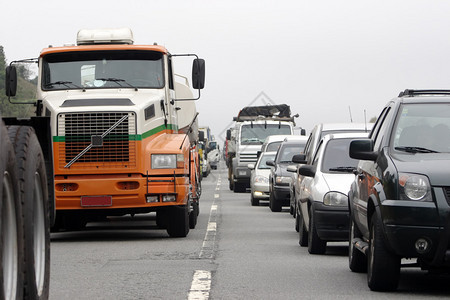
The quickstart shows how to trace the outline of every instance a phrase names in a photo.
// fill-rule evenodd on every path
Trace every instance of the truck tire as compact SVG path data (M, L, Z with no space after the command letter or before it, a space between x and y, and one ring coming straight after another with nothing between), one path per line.
M156 212L156 224L159 229L167 229L168 219L168 215L167 211L163 208L162 208Z
M15 150L16 158L18 169L19 187L23 205L24 227L24 259L26 268L24 274L24 297L31 299L47 299L49 295L50 263L50 219L48 189L44 157L40 145L33 128L26 126L9 126L8 133Z
M192 203L193 209L189 214L189 227L190 229L194 229L196 227L198 215L199 215L199 204L198 202L194 202Z
M368 260L368 266L367 279L369 288L373 291L391 291L397 288L400 275L400 257L397 256L388 251L386 248L382 231L382 225L376 213L374 213L371 220Z
M308 252L311 254L324 254L326 250L326 241L321 240L317 233L314 214L311 206L309 213L309 221L308 242Z
M0 208L0 299L23 299L24 256L23 214L18 182L19 182L17 173L16 161L13 148L9 140L5 126L1 121L0 135L1 139L0 148L0 200L1 198Z
M354 238L359 238L362 236L360 232L356 226L354 221L350 215L349 243L349 267L352 272L363 273L367 271L367 256L355 247L353 242L352 242Z
M171 207L168 213L168 217L167 232L170 237L186 237L189 232L189 208L186 204L181 206L175 206Z

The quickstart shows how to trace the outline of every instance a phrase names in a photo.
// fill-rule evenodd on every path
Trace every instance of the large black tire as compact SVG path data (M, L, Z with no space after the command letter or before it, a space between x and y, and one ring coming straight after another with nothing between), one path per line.
M281 212L282 208L282 206L280 202L274 197L273 192L270 192L269 197L269 206L272 212Z
M318 235L317 233L314 213L312 207L311 207L309 211L309 221L308 242L308 252L311 254L324 254L326 251L326 241L321 240Z
M376 291L391 291L397 288L400 275L400 258L394 254L389 252L386 247L382 231L382 225L376 213L374 213L371 220L370 233L367 274L368 285L371 290Z
M48 299L49 295L50 265L50 221L48 189L44 156L33 128L26 126L9 126L8 131L10 139L13 144L15 151L18 170L20 192L23 204L24 226L24 235L25 239L24 248L25 273L24 280L24 298L31 299Z
M359 230L355 225L354 221L350 215L349 241L349 267L352 272L363 273L367 271L367 256L355 247L353 242L352 242L354 238L361 238L362 236Z
M18 173L14 151L9 139L5 126L0 121L0 201L0 281L0 299L23 299L24 259L23 213L19 187Z
M189 208L186 204L182 206L174 206L169 208L168 215L167 233L172 237L186 237L189 232Z
M168 214L166 210L165 209L161 209L156 212L156 224L158 228L163 229L167 229L168 219Z
M306 230L303 218L301 212L297 212L296 217L296 222L298 223L299 241L299 245L303 247L309 246L308 245L308 233Z
M196 226L199 213L199 204L197 201L192 203L193 209L189 214L189 227L190 229L194 229Z
M259 199L255 198L254 197L252 192L251 194L250 201L252 206L259 206Z

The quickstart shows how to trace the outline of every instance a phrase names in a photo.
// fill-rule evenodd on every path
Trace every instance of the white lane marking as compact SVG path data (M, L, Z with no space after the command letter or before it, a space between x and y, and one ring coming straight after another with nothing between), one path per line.
M218 194L214 194L214 198L219 198L221 196Z
M216 231L216 227L217 229L216 224L217 226L216 222L211 222L209 223L208 224L207 231Z
M213 204L211 207L211 212L214 212L212 211L217 210L217 205Z
M210 271L202 270L196 270L194 273L193 278L188 296L188 299L191 300L197 299L201 300L205 299L209 299L209 295L211 287L211 273Z

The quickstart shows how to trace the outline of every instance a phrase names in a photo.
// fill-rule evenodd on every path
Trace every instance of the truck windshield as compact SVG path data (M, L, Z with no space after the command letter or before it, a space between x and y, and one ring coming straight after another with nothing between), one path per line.
M273 135L288 135L292 133L290 125L268 124L253 124L253 127L250 123L249 125L243 125L241 128L241 132L240 141L242 145L246 145L257 144L259 145L263 143L268 136Z
M163 65L163 54L155 51L124 51L113 50L109 51L98 51L54 53L46 55L43 59L42 90L90 89L107 88L129 87L142 88L161 88L164 86Z

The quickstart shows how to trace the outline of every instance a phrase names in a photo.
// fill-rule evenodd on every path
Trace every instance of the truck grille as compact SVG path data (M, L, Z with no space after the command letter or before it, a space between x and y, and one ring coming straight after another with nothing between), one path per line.
M135 114L130 112L100 112L96 113L68 113L58 115L58 134L59 138L63 138L64 143L60 143L59 148L59 166L63 167L90 145L92 140L92 136L101 136L106 132L123 117L127 114L127 118L123 121L102 139L102 146L91 148L74 162L71 168L82 167L94 167L98 166L107 167L132 167L136 165L136 149L135 134L136 136Z
M241 153L240 156L240 162L249 163L256 162L257 160L257 154L255 153Z

